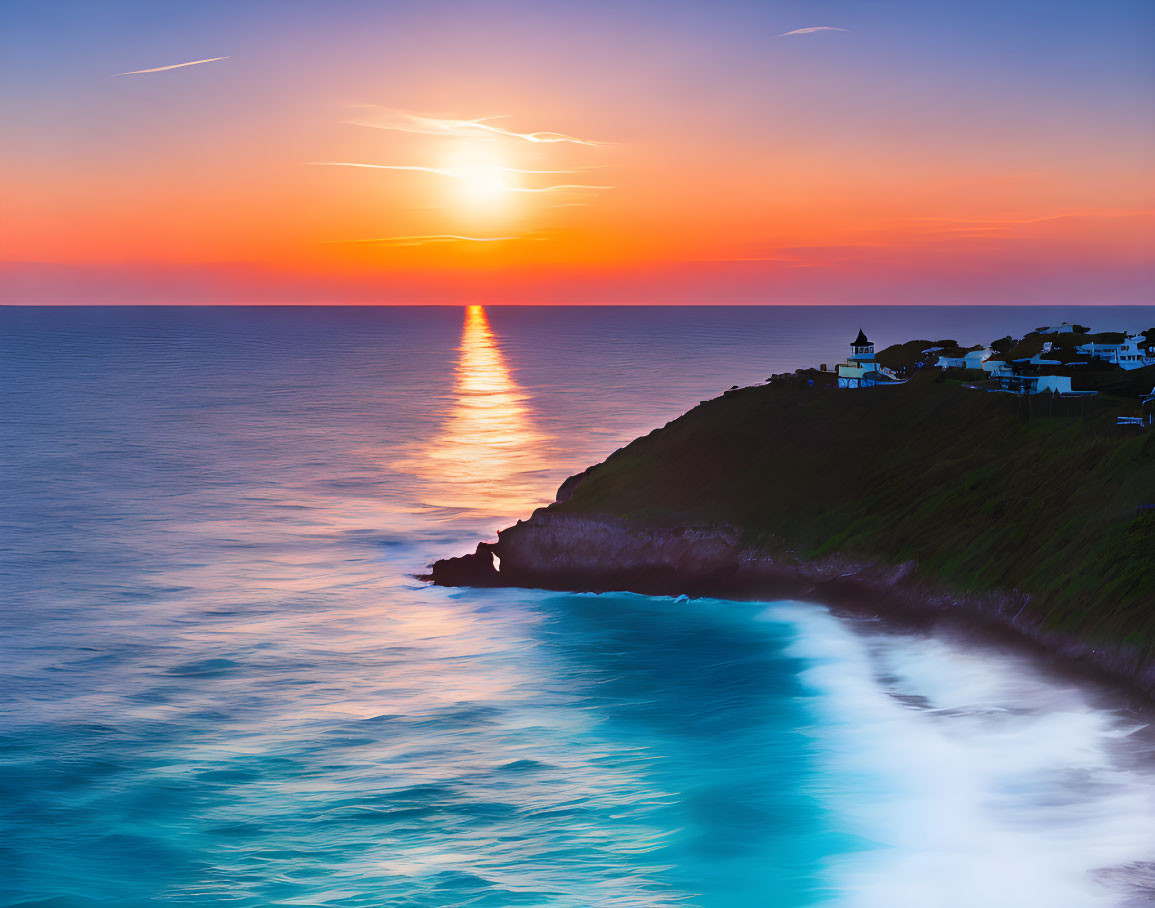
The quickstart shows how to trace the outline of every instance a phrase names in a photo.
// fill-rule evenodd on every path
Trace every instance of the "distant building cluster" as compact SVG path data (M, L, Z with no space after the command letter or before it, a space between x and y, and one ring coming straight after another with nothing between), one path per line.
M1132 380L1126 373L1155 367L1155 328L1143 334L1112 332L1093 334L1084 326L1065 324L1038 328L1021 339L1006 337L987 346L960 348L954 340L923 347L917 340L882 351L891 363L881 362L873 344L862 329L850 344L851 354L829 372L824 364L819 371L825 385L845 390L902 385L920 370L931 366L947 372L954 370L956 379L977 390L1009 392L1021 395L1049 394L1064 397L1080 397L1098 394L1103 387L1117 394L1118 388L1131 386L1152 378L1151 392L1140 395L1141 417L1120 417L1120 424L1155 425L1155 368L1150 375L1136 374Z
M999 390L1030 394L1053 393L1065 396L1074 396L1098 393L1096 388L1075 388L1086 373L1109 366L1128 371L1155 365L1155 351L1150 350L1146 336L1121 334L1116 339L1060 344L1053 340L1042 341L1038 352L1018 349L1026 344L1019 342L1003 352L988 347L939 354L938 363L942 368L958 368L973 372L980 371L997 383ZM1081 336L1065 324L1056 328L1045 328L1033 333L1038 337L1045 336L1075 338Z

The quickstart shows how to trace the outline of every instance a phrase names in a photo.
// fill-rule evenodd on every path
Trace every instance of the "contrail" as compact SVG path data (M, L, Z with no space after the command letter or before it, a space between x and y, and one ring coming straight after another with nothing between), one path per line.
M114 76L119 76L135 74L144 74L164 71L223 60L231 58L228 55L223 57L210 58L148 69L112 74Z
M810 27L797 29L775 36L780 37L809 34L824 31L829 31L848 32L849 29L844 28L821 26L816 27Z

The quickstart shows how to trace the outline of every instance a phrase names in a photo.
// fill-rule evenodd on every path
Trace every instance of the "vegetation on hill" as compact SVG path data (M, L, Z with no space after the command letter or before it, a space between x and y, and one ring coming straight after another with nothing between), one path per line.
M1041 353L1045 344L1049 343L1054 354L1060 357L1065 353L1073 354L1078 346L1094 343L1101 344L1118 344L1124 341L1126 335L1122 332L1106 332L1090 333L1088 329L1077 330L1083 326L1075 326L1076 330L1069 332L1047 333L1032 332L1017 340L1007 337L992 342L991 347L1008 359L1030 358Z
M1155 367L1147 367L1131 370L1124 370L1095 359L1090 364L1066 366L1055 370L1059 373L1072 376L1074 390L1094 390L1100 394L1111 395L1129 400L1135 400L1140 394L1150 391L1155 384Z
M936 348L943 350L953 350L958 348L957 342L952 339L934 341L919 339L887 347L876 353L876 361L883 366L899 372L916 368L919 363L933 362L938 358L936 353L926 353L925 351Z
M884 563L917 562L919 574L964 592L1022 590L1050 629L1074 631L1089 640L1127 641L1152 650L1155 641L1155 432L1115 427L1115 416L1136 414L1135 398L1058 399L982 393L942 381L942 373L922 373L904 386L842 392L808 385L807 377L726 393L625 447L588 472L567 502L553 506L565 511L616 515L660 526L689 522L726 523L739 527L753 544L775 536L805 560L835 551Z

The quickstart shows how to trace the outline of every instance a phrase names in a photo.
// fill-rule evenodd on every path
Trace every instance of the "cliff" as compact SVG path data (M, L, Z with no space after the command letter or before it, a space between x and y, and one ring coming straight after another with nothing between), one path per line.
M1115 415L1129 414L1135 403L1121 398L1031 399L972 391L924 373L900 387L841 392L809 385L810 377L726 393L631 444L564 484L555 503L501 533L495 545L482 544L474 555L438 562L430 577L439 583L768 598L790 596L860 604L882 611L967 614L1006 628L1155 690L1155 509L1155 432L1115 427Z

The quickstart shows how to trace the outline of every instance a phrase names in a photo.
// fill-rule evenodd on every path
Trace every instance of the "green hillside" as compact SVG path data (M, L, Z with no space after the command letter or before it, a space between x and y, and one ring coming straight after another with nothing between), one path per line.
M737 525L754 544L774 535L804 559L835 551L889 564L917 560L918 572L963 592L1021 589L1050 628L1075 631L1088 640L1125 640L1150 648L1155 641L1155 509L1142 509L1155 504L1155 431L1115 427L1115 416L1137 414L1135 399L1100 397L1076 399L1028 398L974 391L925 372L904 386L841 392L810 386L805 372L798 380L728 392L624 448L590 471L561 510L616 515L662 525L704 521Z

